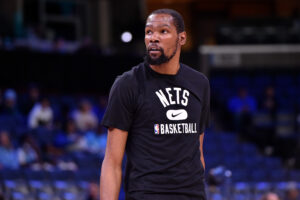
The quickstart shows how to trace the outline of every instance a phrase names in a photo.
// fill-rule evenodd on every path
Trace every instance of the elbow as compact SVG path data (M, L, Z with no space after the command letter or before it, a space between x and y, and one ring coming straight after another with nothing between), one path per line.
M112 158L109 158L111 157L105 155L104 159L102 163L102 170L104 170L104 171L108 169L109 170L118 171L122 171L122 162L119 162Z

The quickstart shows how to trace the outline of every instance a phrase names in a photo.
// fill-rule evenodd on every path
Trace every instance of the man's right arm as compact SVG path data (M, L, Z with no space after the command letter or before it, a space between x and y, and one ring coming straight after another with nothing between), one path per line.
M128 134L128 132L115 128L109 128L108 131L107 143L105 155L102 165L101 175L100 182L100 200L118 200L121 185L122 173L122 162L125 150L126 143Z

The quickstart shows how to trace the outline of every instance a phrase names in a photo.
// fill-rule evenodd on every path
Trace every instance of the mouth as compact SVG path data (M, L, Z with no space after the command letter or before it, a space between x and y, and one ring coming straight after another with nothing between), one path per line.
M158 54L163 52L162 48L158 47L154 46L156 47L149 47L148 49L148 53L153 55L154 54Z

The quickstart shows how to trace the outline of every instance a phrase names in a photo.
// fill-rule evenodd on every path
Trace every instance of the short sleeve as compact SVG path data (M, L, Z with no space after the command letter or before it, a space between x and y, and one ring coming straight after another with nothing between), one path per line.
M134 107L135 103L134 89L131 82L129 78L123 77L118 77L114 83L112 87L110 92L109 97L107 108L103 118L101 122L102 125L108 128L109 127L117 128L122 130L127 131L130 129L131 124L133 120Z
M210 87L208 79L204 79L206 80L204 85L205 85L204 91L203 94L203 104L200 118L200 122L199 127L200 133L203 133L208 126L209 126L210 122Z

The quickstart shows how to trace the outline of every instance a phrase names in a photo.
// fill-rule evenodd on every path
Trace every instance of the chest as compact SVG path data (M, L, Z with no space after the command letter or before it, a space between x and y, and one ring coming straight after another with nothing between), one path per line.
M183 134L197 133L198 125L201 117L202 103L201 99L199 99L199 95L197 95L190 89L181 85L175 83L165 82L152 82L152 83L145 85L144 89L143 89L139 103L139 108L136 114L136 120L139 122L136 124L141 124L149 129L149 130L153 130L154 134L170 133L171 134L178 134L185 133Z

